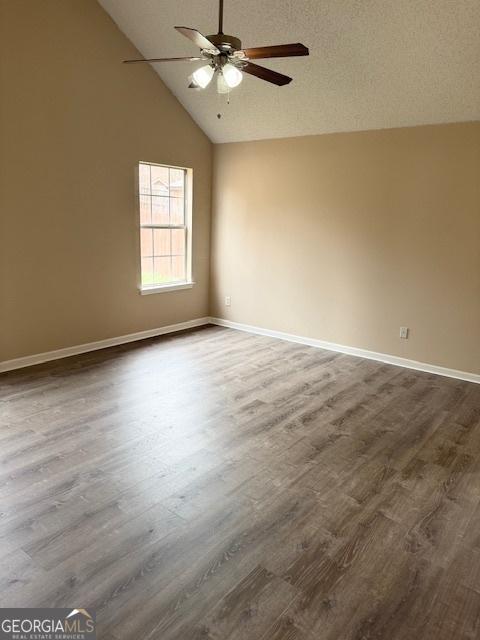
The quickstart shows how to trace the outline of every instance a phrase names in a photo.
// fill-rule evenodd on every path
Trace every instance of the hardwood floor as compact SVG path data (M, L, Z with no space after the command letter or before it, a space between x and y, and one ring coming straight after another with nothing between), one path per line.
M0 376L0 607L95 607L101 640L450 640L480 638L480 386L222 328L206 328L88 354Z

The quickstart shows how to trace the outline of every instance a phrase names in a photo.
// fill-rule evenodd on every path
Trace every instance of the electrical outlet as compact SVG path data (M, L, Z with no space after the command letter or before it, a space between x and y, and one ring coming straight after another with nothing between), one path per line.
M225 306L231 306L231 298L230 296L226 296L225 299Z
M400 327L400 338L404 339L408 339L409 335L409 328L407 327Z

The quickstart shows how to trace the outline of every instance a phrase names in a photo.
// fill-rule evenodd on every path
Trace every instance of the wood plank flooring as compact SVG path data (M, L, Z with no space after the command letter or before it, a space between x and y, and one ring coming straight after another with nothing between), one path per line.
M450 640L480 638L480 386L218 327L205 328L83 355L0 376L0 607L94 607L101 639L120 640Z

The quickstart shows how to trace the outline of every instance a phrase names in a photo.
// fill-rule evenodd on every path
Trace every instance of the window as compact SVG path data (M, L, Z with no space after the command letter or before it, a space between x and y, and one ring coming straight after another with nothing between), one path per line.
M150 292L161 289L170 290L177 285L191 286L191 176L192 172L188 169L141 162L139 166L140 245L141 249L141 292Z

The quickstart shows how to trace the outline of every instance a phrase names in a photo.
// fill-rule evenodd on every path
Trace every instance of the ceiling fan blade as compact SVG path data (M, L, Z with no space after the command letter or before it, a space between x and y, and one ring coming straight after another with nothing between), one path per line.
M287 44L252 48L244 49L243 52L246 58L251 59L299 56L305 56L309 55L309 49L300 43L294 43L290 44Z
M261 79L272 83L276 85L281 86L285 85L291 82L293 79L285 75L250 62L246 62L240 69L244 72L253 75Z
M189 39L201 49L205 49L211 51L216 55L220 53L216 46L212 43L204 36L198 31L194 29L186 27L182 27L176 26L175 29L180 33Z
M124 60L123 63L134 63L155 62L160 62L181 61L185 61L190 62L204 60L208 58L198 57L175 57L171 58L162 58L146 59L142 59Z

